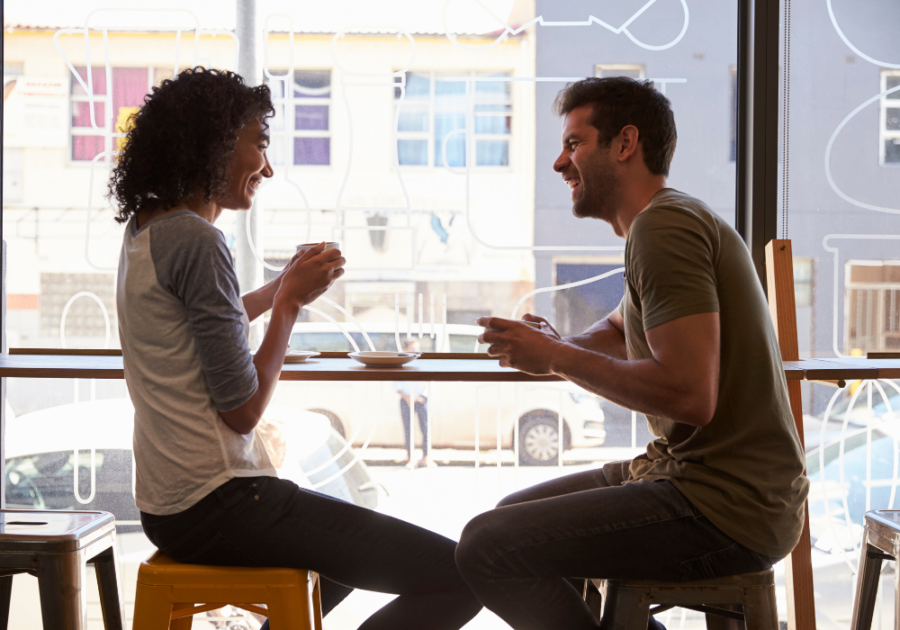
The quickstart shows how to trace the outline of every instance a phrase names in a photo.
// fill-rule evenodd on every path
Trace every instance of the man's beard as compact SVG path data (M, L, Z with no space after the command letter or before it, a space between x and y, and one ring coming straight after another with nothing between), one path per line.
M616 172L608 157L598 149L596 162L587 166L586 172L580 173L581 177L580 187L581 191L580 197L573 202L572 213L577 218L592 218L607 220L610 215L610 206L616 196L619 184Z

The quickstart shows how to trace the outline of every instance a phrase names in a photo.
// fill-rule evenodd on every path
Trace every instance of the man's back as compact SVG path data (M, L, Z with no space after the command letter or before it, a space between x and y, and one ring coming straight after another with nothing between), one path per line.
M721 347L717 407L710 423L699 428L660 417L648 417L651 431L659 437L648 446L647 455L636 458L631 467L631 478L668 479L715 525L735 540L760 553L777 558L788 554L799 539L808 484L803 474L803 455L790 410L778 345L756 272L745 246L737 233L700 201L670 188L659 191L631 225L626 246L626 293L621 306L629 360L653 358L644 331L679 318L702 313L719 312Z

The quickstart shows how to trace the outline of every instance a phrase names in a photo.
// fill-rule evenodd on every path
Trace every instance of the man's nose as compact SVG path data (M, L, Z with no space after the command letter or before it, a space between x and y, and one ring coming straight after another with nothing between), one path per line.
M554 163L553 165L553 169L555 172L562 173L565 168L568 164L570 160L567 151L563 151Z

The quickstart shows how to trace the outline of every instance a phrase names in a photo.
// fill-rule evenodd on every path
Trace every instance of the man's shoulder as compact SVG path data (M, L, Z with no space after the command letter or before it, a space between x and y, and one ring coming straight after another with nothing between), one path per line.
M667 224L678 225L688 225L699 222L708 225L716 223L717 217L710 207L700 199L674 189L664 189L656 193L646 208L637 215L631 227L639 230Z

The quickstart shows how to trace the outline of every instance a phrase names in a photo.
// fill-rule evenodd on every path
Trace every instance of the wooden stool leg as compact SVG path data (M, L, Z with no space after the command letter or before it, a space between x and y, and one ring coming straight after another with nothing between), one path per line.
M745 623L739 620L724 617L712 614L705 614L707 630L745 630ZM717 605L717 607L737 612L743 612L742 606L736 604Z
M603 594L605 600L604 613L600 623L600 630L647 630L649 619L649 605L645 590L623 587L609 580L606 584L606 590Z
M193 616L188 616L177 619L171 620L169 624L169 630L191 630L193 620ZM194 603L175 603L171 605L173 611L180 610L187 608L194 608Z
M91 561L94 565L97 579L105 630L124 630L124 626L117 574L117 567L115 547L113 542L113 546L94 557Z
M868 532L866 531L861 548L860 557L850 630L869 630L871 627L877 594L882 561L880 557L869 557L869 553L878 554L883 553L878 549L868 544Z
M163 587L143 585L139 583L137 588L133 620L132 630L168 630L171 618L172 606L171 598L172 586Z
M11 598L13 579L13 575L0 577L0 630L8 630L9 613Z
M311 578L314 577L315 579L312 596L312 613L315 629L316 630L322 630L321 594L321 583L318 574L311 573Z
M747 630L778 630L779 625L778 620L775 587L772 585L767 587L750 588L745 591L743 606Z
M84 573L86 565L81 557L75 552L65 554L41 554L37 571L43 627L47 630L83 630L86 626L85 619L86 607L84 587Z
M270 627L274 630L313 630L317 628L310 602L310 596L307 585L303 585L300 589L292 588L269 587L266 604L268 609Z

